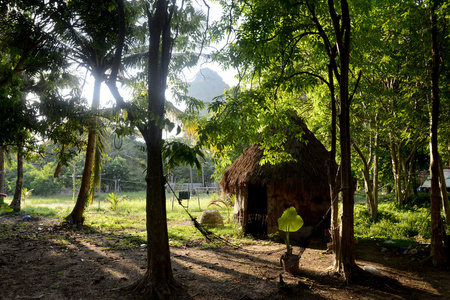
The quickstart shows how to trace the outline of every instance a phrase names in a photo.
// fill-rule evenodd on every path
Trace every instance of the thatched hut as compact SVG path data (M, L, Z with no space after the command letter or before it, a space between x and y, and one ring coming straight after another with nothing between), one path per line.
M328 152L301 120L297 120L304 133L300 141L289 137L284 145L285 151L291 154L295 161L272 165L268 164L260 165L263 152L257 144L246 149L242 155L224 172L220 185L225 193L235 194L235 217L242 227L246 234L261 235L273 233L278 230L277 220L287 208L294 206L305 222L303 228L296 233L291 235L292 239L297 239L308 236L311 231L320 221L330 206L330 197L326 165L329 156ZM328 228L327 221L322 229Z

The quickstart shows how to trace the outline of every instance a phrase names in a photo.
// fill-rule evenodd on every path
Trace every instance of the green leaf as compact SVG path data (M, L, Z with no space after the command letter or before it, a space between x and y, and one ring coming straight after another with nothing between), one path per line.
M278 222L279 230L287 232L295 232L297 231L303 226L304 222L300 215L298 215L296 210L295 207L290 207L284 211L282 215L278 220Z
M14 210L8 206L8 205L4 203L0 205L0 210L6 212L11 212Z

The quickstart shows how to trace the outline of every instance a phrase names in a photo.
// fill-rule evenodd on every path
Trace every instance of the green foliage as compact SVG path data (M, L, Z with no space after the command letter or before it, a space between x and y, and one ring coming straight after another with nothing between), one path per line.
M129 199L128 196L124 195L123 196L119 196L113 193L111 193L107 196L109 197L105 200L111 204L111 210L116 211L118 207L119 202L121 202Z
M44 196L47 195L54 194L61 191L64 187L64 182L54 178L54 173L55 163L53 162L46 164L35 162L24 162L23 167L24 171L23 180L23 186L32 187L32 190L35 195L40 195ZM9 184L7 187L7 192L11 193L15 190L17 171L16 172L15 160L10 168L6 168L5 172L5 176L6 180Z
M3 202L3 199L1 199L0 202L0 212L2 212L9 213L13 211L13 209L7 204Z
M27 151L32 152L38 148L39 144L36 138L38 133L45 134L52 131L52 122L47 122L51 114L58 110L46 110L41 108L48 106L47 97L40 97L46 91L63 86L67 87L67 74L64 69L68 64L65 55L65 49L58 39L58 35L54 29L54 24L50 16L53 6L46 5L43 1L9 1L7 5L2 5L2 19L0 23L0 118L2 122L0 126L0 140L3 145L22 145ZM28 96L31 92L38 96L41 101L30 101Z
M43 158L35 159L24 162L24 170L23 185L34 189L33 194L43 196L61 193L69 190L76 189L80 182L80 178L83 168L83 159L82 154L72 157L70 162L76 166L62 166L58 179L54 177L55 170L57 166L58 160L62 157L57 153L61 150L53 143L47 143ZM142 155L142 143L137 142L134 138L125 138L120 145L112 138L108 141L110 145L104 147L110 150L105 153L113 159L105 163L102 170L102 176L101 181L103 190L107 189L114 190L116 180L121 191L132 191L141 190L145 187L144 176L144 169L142 165L145 156ZM5 170L6 186L6 192L11 194L14 190L17 176L15 159L11 159ZM73 181L75 175L75 186Z
M27 200L29 196L31 196L34 189L27 190L29 189L26 188L22 188L21 195L23 201L26 201Z
M198 145L191 147L182 142L176 141L164 142L163 153L163 159L166 163L166 168L170 170L177 166L181 164L187 164L191 166L196 165L197 169L201 169L201 164L198 158L200 157L202 158L205 156Z
M119 156L105 164L102 170L102 177L101 179L103 188L108 187L112 190L116 189L116 184L120 184L121 190L126 191L133 190L133 185L129 167L125 159Z
M410 203L409 206L413 206L429 208L431 204L430 203L430 194L428 193L418 193L417 195L413 195Z
M53 176L54 172L54 164L46 164L43 168L39 170L34 167L33 168L26 177L29 178L26 180L32 180L26 185L33 187L33 190L36 195L48 195L53 194L58 192L62 188L58 184Z
M389 239L414 239L421 238L430 239L430 228L429 209L425 207L413 206L400 207L395 203L391 201L389 202L381 203L379 206L379 216L377 221L373 221L370 217L365 206L359 204L355 205L355 236L359 238L372 238L370 237Z
M26 209L21 210L23 214L44 216L45 217L57 217L59 213L60 209L61 208L55 207L55 208L39 206L35 206L31 205L32 206L26 206Z

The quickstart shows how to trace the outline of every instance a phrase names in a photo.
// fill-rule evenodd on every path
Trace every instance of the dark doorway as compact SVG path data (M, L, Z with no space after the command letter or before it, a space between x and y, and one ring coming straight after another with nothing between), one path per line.
M265 186L249 185L248 194L247 219L246 230L245 234L250 234L254 236L263 236L267 235L267 189Z

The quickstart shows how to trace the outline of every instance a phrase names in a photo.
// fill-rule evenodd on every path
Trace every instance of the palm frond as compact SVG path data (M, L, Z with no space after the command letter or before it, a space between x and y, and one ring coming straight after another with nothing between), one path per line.
M103 162L102 158L107 151L110 146L107 140L109 140L110 134L106 128L103 126L98 128L95 152L93 170L93 176L91 177L91 181L88 195L88 201L89 205L92 204L94 198L95 192L95 187L99 187L100 183L101 173L103 166Z

